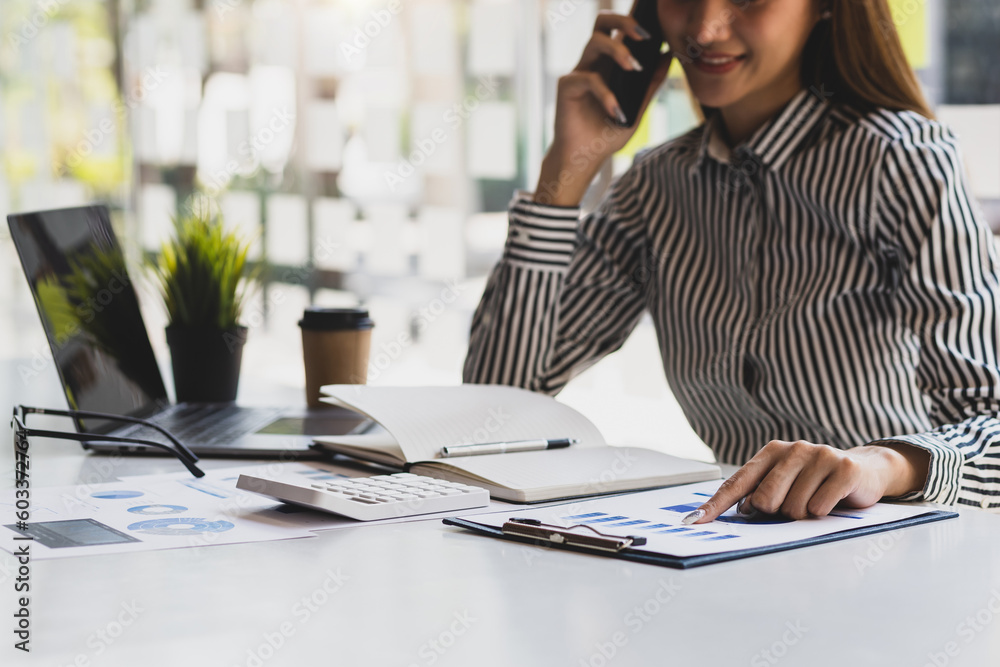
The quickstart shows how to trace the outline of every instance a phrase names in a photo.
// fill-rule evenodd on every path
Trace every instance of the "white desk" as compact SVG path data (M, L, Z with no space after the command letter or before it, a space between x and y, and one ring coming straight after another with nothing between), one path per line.
M0 651L4 665L70 665L81 655L93 665L420 665L770 665L925 665L931 652L951 665L1000 665L1000 613L989 612L990 602L1000 612L1000 517L967 510L961 518L882 535L683 571L529 547L476 536L429 521L336 530L311 539L172 550L32 563L33 653L27 657L10 648L10 633ZM32 459L38 473L63 476L75 466L84 479L100 458L36 447ZM135 459L124 463L119 474L169 467L167 460ZM14 600L10 574L0 586L0 609L9 626ZM96 632L119 633L118 619L131 620L125 606L141 610L108 646ZM978 614L992 618L978 630L961 622ZM272 656L266 637L278 645L283 626L287 636ZM960 650L955 658L944 654L950 641ZM248 650L269 658L256 663ZM5 554L0 563L9 568L13 560ZM301 602L313 598L313 612ZM761 651L773 649L771 663Z
M477 536L430 521L334 530L313 539L182 549L32 563L32 655L11 649L14 599L11 556L0 553L0 614L3 618L1 665L189 665L218 667L309 666L592 666L649 665L704 666L764 665L847 666L1000 665L1000 612L1000 593L1000 516L963 510L961 518L886 534L683 571L525 546ZM68 484L90 478L103 458L86 456L69 442L32 447L32 462L36 486ZM174 460L125 459L116 475L177 470ZM335 593L323 590L330 571L344 577ZM10 454L4 454L4 494L10 493ZM109 646L96 632L116 634ZM313 612L301 603L303 598L314 598ZM205 468L233 464L205 460Z

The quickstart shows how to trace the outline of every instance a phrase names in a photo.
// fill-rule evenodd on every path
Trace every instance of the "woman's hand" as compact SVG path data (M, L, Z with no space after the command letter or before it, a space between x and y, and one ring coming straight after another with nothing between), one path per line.
M623 42L624 34L636 40L649 39L648 35L632 17L602 11L596 19L594 32L574 70L559 79L556 97L556 109L553 141L543 163L535 200L543 203L568 206L577 205L605 159L623 147L634 133L638 123L632 127L622 127L618 123L624 121L624 116L616 99L596 69L601 56L608 55L625 70L636 70L639 65ZM652 79L639 114L640 118L667 74L672 55L665 53Z
M705 523L711 521L742 499L741 512L779 513L794 519L825 516L838 504L854 508L868 507L884 497L898 496L923 488L930 455L925 451L909 445L893 442L844 450L804 441L788 442L775 440L768 443L745 465L724 482L712 498L685 518L686 523Z

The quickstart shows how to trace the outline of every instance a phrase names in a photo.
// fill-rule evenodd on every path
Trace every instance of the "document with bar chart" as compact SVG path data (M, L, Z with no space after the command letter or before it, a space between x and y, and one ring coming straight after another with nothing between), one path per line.
M881 503L865 509L835 509L829 516L797 521L774 515L744 516L731 509L711 523L684 526L681 519L709 499L721 483L719 480L601 498L529 510L512 508L508 513L480 515L466 520L445 520L452 524L496 535L505 522L512 517L537 520L546 525L575 532L593 534L585 525L605 535L645 537L647 543L625 550L632 555L646 554L655 558L633 558L650 561L660 556L679 561L662 563L683 567L792 548L957 516L954 512L942 512L923 506ZM688 559L724 554L730 556L683 562Z

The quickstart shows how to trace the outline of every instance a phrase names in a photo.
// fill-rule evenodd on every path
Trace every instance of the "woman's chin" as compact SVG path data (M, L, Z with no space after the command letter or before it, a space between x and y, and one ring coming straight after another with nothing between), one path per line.
M696 88L692 86L692 93L696 100L703 106L713 108L722 108L730 105L740 97L735 94L731 87L723 88L717 88L714 86L700 86Z

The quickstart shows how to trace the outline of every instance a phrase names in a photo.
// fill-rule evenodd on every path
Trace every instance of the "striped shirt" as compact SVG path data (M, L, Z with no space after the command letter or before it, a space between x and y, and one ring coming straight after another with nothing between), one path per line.
M947 127L914 113L880 109L866 114L831 103L803 89L749 139L730 151L719 135L714 117L689 133L639 155L594 212L580 218L580 209L536 204L528 193L518 191L510 203L508 239L474 316L464 375L465 382L510 384L554 395L574 376L621 345L647 311L657 332L666 379L692 426L721 462L743 464L771 439L823 443L843 449L892 439L928 450L931 464L925 487L903 499L1000 508L1000 368L998 364L998 263L992 235L968 190L957 140Z

